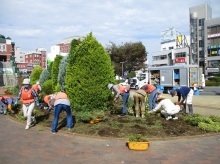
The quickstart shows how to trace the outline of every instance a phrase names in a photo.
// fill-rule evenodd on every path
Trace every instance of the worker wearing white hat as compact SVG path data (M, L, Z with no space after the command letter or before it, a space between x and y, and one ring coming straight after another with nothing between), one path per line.
M14 104L17 104L17 101L20 100L22 104L23 114L27 119L27 123L25 128L26 130L30 128L32 123L35 124L36 122L36 121L35 117L32 117L32 113L35 105L35 102L38 107L39 105L38 94L36 92L32 87L30 84L30 79L26 78L25 80L24 78L22 85L23 85L20 91L17 99Z

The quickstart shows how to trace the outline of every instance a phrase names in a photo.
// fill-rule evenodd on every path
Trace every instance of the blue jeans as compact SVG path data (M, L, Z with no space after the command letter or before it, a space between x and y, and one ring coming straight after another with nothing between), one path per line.
M57 129L59 118L60 113L64 110L67 114L67 126L68 128L72 128L73 126L73 120L70 106L62 104L59 104L55 106L54 109L54 118L52 124L52 130L50 131L55 132L57 132Z
M148 101L149 103L149 110L153 110L156 106L157 94L157 89L154 90L154 91L150 93Z
M125 92L121 94L122 96L123 106L121 115L122 114L126 114L127 112L127 104L130 93L131 92Z
M0 102L0 113L2 114L6 114L7 110L7 106L1 101Z

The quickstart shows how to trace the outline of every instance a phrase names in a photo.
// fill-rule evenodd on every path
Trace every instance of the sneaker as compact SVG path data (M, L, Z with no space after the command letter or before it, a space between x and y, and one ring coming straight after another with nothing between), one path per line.
M136 114L136 118L139 118L141 116L137 115Z
M168 120L173 119L171 118L173 117L169 116L165 119Z
M32 123L32 125L36 125L36 119L34 115L31 119Z
M71 131L72 129L73 128L68 128L68 131Z
M27 130L31 127L29 125L26 125L25 130Z
M56 132L51 132L52 134L56 134Z
M173 120L177 120L178 118L179 117L174 117Z
M145 118L145 115L140 116L143 118Z
M127 115L125 114L122 114L118 115L118 117L123 117Z

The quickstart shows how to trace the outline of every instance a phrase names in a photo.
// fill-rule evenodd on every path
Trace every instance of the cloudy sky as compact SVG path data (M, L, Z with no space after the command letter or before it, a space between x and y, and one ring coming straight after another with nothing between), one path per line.
M89 32L93 32L94 37L105 47L111 42L115 43L118 45L127 42L134 42L141 41L145 46L147 51L151 54L152 52L160 50L160 39L161 31L174 27L178 31L185 35L189 35L189 8L206 3L210 4L213 18L220 17L220 0L137 0L0 0L0 33L6 37L10 37L15 44L23 50L30 51L40 47L46 48L48 53L50 52L50 47L60 42L65 38L72 36L86 36Z

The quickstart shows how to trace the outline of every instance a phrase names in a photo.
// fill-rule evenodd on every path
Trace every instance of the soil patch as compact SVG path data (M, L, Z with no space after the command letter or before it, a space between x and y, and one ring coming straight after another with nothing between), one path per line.
M177 120L166 120L159 114L147 116L147 117L143 119L128 115L123 117L118 117L118 115L110 112L106 112L107 120L94 124L90 124L86 122L82 122L78 121L76 117L72 118L75 120L75 124L72 130L73 133L76 133L90 135L106 137L127 138L130 136L137 134L142 134L148 138L160 138L169 137L188 136L205 134L206 132L195 126L189 125L182 119L186 116L181 115L177 116L180 118ZM52 122L53 118L53 110L48 113L44 110L36 108L34 112L38 124L48 127L51 127ZM67 130L66 125L66 114L64 111L60 114L58 130ZM19 119L19 111L15 109L15 113L10 115L15 118Z

